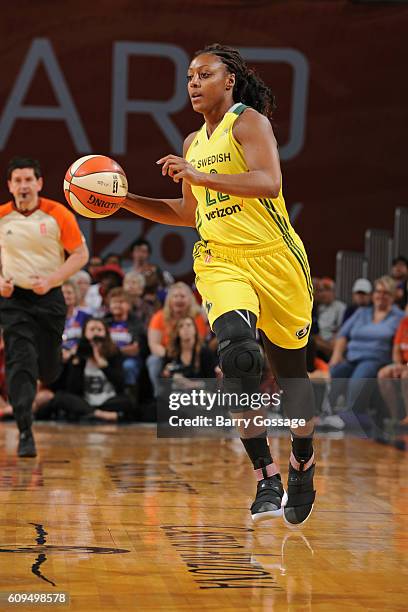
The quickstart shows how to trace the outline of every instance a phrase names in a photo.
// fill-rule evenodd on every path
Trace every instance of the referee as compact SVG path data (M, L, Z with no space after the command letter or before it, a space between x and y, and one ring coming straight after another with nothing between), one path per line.
M88 250L75 218L62 204L39 196L43 186L42 172L38 160L16 157L10 161L7 172L8 187L13 199L0 207L0 238L1 260L0 291L0 323L4 331L6 370L6 377L9 400L13 408L19 431L18 456L23 457L36 457L36 449L32 429L32 407L38 378L47 386L59 376L61 364L61 345L66 313L66 308L60 287L66 278L70 277L87 263L89 255Z

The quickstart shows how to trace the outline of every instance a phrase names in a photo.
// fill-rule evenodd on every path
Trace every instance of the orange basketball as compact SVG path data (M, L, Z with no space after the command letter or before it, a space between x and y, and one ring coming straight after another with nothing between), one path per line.
M126 198L128 187L125 173L119 164L108 157L101 155L88 155L77 160L68 168L64 181L64 194L69 205L80 215L91 218L97 218L109 216L117 211Z

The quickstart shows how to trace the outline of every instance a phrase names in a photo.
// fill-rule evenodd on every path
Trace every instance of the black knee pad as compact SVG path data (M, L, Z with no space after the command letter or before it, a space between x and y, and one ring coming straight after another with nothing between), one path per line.
M221 365L224 375L228 378L242 378L250 376L256 376L261 377L263 365L263 360L260 349L254 338L235 338L230 340L228 344L220 347L219 353Z
M213 327L219 343L219 353L221 368L226 379L238 379L242 381L242 391L250 393L257 392L263 368L263 357L260 348L255 339L256 318L254 314L247 311L231 311L218 318L214 323Z

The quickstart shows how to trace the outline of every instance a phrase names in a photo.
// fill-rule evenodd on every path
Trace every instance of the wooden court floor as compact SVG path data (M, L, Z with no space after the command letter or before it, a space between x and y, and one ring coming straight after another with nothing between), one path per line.
M238 440L157 440L154 426L106 426L36 425L36 439L41 455L36 459L20 460L15 457L16 432L12 423L0 425L0 525L0 610L148 611L153 610L216 611L334 611L408 610L408 454L367 440L348 437L344 439L319 438L316 443L319 469L317 480L318 499L314 513L302 529L289 529L280 518L254 529L248 510L255 490L251 472ZM70 605L29 603L25 605L6 604L6 594L69 594ZM287 438L272 441L272 453L281 460L286 479Z

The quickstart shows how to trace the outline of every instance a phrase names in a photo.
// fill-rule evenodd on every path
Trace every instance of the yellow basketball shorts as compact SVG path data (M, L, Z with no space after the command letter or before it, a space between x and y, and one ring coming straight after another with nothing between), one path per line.
M196 243L193 254L197 288L203 299L211 327L216 319L227 312L240 309L252 311L257 317L257 327L262 330L271 342L280 347L290 349L301 348L307 344L311 323L311 313L313 301L313 290L307 256L301 239L293 232L260 247L231 247L203 241Z

